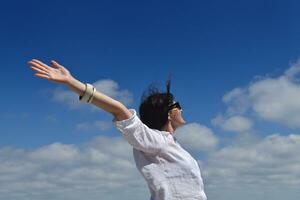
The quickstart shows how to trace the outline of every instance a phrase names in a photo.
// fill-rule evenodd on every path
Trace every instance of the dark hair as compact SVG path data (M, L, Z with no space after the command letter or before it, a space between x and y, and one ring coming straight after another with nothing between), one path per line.
M170 93L170 80L168 80L166 85L167 87L167 92L160 92L159 89L152 84L148 88L143 94L141 99L141 103L139 107L139 113L141 121L145 124L150 128L154 129L161 130L165 124L166 124L168 119L169 105L173 104L174 99L174 95Z

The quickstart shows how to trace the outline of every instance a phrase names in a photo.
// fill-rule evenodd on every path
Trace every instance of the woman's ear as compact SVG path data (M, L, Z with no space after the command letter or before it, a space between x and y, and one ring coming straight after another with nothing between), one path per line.
M171 120L172 119L169 111L168 116L168 120Z

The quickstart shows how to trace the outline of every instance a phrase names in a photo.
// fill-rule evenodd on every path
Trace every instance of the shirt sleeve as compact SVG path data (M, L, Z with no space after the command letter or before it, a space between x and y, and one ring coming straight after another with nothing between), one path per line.
M159 153L162 147L166 142L166 138L163 135L159 130L152 129L150 128L141 121L137 115L135 110L133 109L128 110L132 113L132 116L128 119L118 121L117 122L115 118L113 121L119 131L122 133L123 137L127 140L129 144L133 146L134 148L147 153L155 154Z

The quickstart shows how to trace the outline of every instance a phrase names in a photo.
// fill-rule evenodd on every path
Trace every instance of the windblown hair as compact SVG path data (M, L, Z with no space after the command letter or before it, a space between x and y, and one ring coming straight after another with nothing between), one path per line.
M154 129L161 130L166 123L167 123L168 117L169 105L173 104L174 99L174 95L170 93L170 80L168 80L166 86L168 91L164 92L160 92L159 89L152 84L148 88L143 94L141 99L141 103L139 107L139 113L141 121L145 124L150 128Z

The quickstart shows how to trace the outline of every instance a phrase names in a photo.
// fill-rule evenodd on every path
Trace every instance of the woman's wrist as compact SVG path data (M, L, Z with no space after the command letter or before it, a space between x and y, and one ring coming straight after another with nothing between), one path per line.
M64 85L65 83L65 85L70 87L70 86L74 85L74 84L77 80L72 76L70 74L70 77L69 75L63 83Z
M73 91L79 95L83 95L85 90L85 84L76 79L72 76L70 76L65 82L64 84L68 87Z

